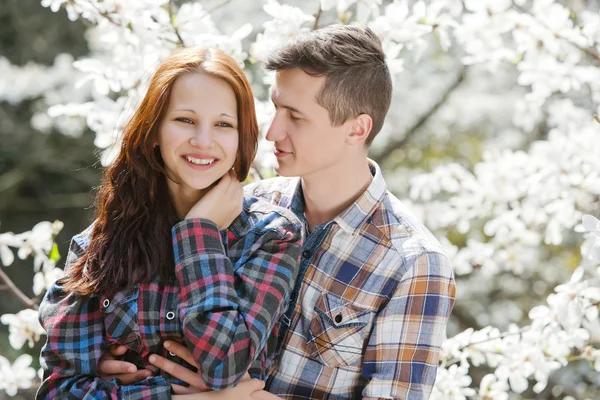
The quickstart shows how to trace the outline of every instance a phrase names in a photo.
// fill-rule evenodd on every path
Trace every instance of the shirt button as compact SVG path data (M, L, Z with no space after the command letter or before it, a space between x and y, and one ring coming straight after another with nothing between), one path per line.
M310 258L312 253L310 251L306 250L304 252L303 250L302 257L305 258Z
M174 312L173 311L169 311L168 313L167 311L166 318L169 320L173 320L175 316Z
M177 355L169 351L169 354L174 357L178 356Z
M110 305L110 303L109 299L105 299L103 303L103 307L106 308Z
M339 314L335 316L335 322L337 323L341 323L343 319L342 314Z

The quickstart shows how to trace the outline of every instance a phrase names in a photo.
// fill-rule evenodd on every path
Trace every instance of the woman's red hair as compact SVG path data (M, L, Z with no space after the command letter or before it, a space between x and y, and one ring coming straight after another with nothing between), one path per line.
M117 291L154 278L159 274L162 284L174 276L174 266L171 233L172 222L175 212L170 200L166 179L166 172L160 156L160 151L154 145L158 138L158 127L168 106L172 87L177 78L187 73L205 73L222 79L230 85L236 95L238 118L239 145L234 168L240 182L245 180L256 152L258 137L258 128L251 88L243 71L234 60L222 51L214 48L183 48L162 61L152 78L146 95L124 130L121 150L114 163L105 170L102 183L96 198L96 217L87 251L68 270L63 283L65 289L83 295L89 295L94 293L111 294Z

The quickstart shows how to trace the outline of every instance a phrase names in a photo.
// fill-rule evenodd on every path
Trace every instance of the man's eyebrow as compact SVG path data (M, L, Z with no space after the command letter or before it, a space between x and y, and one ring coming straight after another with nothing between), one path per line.
M292 106L281 104L277 104L273 96L271 96L271 100L276 106L280 107L285 108L293 112L300 114L305 115L303 112Z

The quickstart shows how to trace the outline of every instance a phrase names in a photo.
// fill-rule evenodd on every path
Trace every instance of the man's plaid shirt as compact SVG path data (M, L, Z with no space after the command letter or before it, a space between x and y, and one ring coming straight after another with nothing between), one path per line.
M302 224L291 212L246 195L243 211L227 231L219 232L215 223L201 219L190 219L179 222L172 229L176 278L162 286L156 281L140 284L111 296L80 297L63 291L59 281L47 293L40 307L40 319L49 336L40 356L45 378L37 394L37 399L171 399L171 382L177 383L165 373L128 386L121 386L116 380L104 381L97 377L97 367L101 356L110 344L126 345L139 359L140 366L145 365L150 354L159 354L181 364L187 365L182 359L168 355L162 344L166 340L185 342L199 364L203 379L214 390L233 386L252 365L253 375L265 376L272 363L281 313L286 309L298 270L301 247ZM66 265L67 274L70 264L87 249L90 229L73 238Z
M435 380L439 354L446 324L454 304L455 284L450 263L438 241L407 209L400 201L387 191L380 169L374 162L369 162L374 178L365 193L340 215L315 229L305 240L298 279L280 330L280 353L273 371L267 382L267 391L283 398L306 399L349 399L372 398L397 399L428 399ZM275 178L247 187L247 192L289 209L304 221L302 188L299 179Z

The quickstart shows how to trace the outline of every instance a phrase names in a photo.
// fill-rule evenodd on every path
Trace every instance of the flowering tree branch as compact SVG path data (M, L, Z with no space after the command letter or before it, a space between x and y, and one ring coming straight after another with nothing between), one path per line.
M0 280L4 281L6 288L23 304L27 307L36 310L38 309L38 303L28 297L21 291L0 267Z
M397 149L403 149L412 138L440 108L444 104L446 103L454 91L458 89L464 81L466 76L467 71L467 67L461 67L460 71L454 81L444 92L438 99L425 113L420 116L414 124L405 131L404 135L397 139L390 139L384 149L372 156L378 163L384 164L392 153Z

